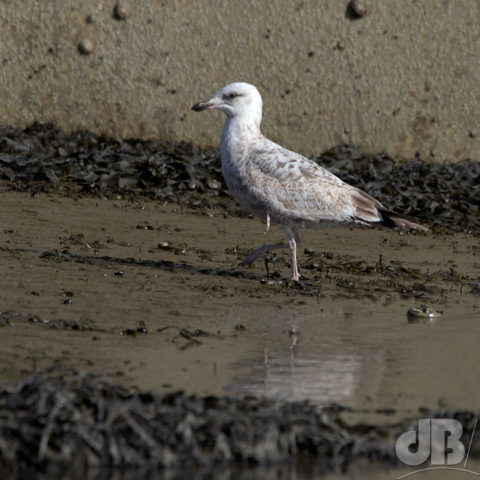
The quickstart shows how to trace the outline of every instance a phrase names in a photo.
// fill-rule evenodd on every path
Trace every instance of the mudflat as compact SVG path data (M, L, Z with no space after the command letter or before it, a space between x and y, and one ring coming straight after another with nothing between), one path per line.
M50 368L60 371L78 370L105 375L123 384L161 393L181 389L198 395L251 395L290 400L308 399L319 406L338 402L370 415L377 410L390 409L402 416L423 406L434 408L440 404L464 409L477 409L480 387L476 381L480 357L477 334L480 311L480 244L478 236L465 233L414 233L382 230L342 228L304 231L299 256L300 283L289 281L289 251L281 252L247 269L237 264L250 250L262 244L283 241L283 232L273 229L265 236L265 226L258 219L230 216L227 209L196 209L165 201L88 198L71 199L55 194L28 194L8 191L0 193L0 336L0 383L13 382ZM437 313L437 317L407 316L408 309L426 307Z

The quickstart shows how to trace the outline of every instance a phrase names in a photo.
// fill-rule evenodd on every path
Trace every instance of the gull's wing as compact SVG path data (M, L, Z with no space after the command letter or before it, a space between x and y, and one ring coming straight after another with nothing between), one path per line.
M270 204L269 211L276 212L282 217L288 218L292 221L307 221L311 222L328 221L335 221L378 222L382 220L381 210L386 210L382 204L364 192L347 184L331 173L310 160L265 139L260 145L256 145L249 151L248 162L251 167L252 181L256 190L255 194L257 198L261 197Z

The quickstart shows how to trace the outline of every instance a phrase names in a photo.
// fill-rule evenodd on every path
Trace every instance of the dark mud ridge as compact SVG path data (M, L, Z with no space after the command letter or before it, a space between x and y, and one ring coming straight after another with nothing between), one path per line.
M187 144L174 145L153 140L148 141L131 139L121 140L82 131L66 135L51 125L36 123L22 131L7 127L0 128L0 180L5 188L31 192L43 191L72 195L121 195L128 198L143 196L176 202L199 208L226 208L231 213L240 214L229 194L222 178L219 152L215 149L201 150ZM419 158L408 160L395 160L382 153L367 157L354 148L341 145L312 159L346 181L366 191L394 210L414 216L435 230L459 231L480 229L480 164L467 159L457 164L440 164L426 162Z
M358 458L382 462L386 465L396 464L394 446L397 436L415 425L415 420L409 419L393 424L376 425L372 424L348 425L342 418L342 413L348 410L338 405L318 409L307 402L281 403L263 399L247 398L242 400L225 397L196 398L180 392L160 396L153 393L140 393L116 385L101 377L77 372L64 375L40 374L16 385L0 388L0 471L22 474L66 468L80 472L92 467L159 469L179 466L186 467L233 464L265 465L310 458L323 462L326 469L345 469ZM465 445L473 431L477 414L470 412L443 411L434 413L423 410L416 415L433 418L455 418L463 424ZM470 454L477 456L480 450L480 442L474 440Z

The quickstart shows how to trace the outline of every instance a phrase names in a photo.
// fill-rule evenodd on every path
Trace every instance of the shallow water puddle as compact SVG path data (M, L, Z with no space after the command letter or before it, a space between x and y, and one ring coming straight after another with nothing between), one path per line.
M480 390L476 377L480 354L476 345L478 341L478 314L462 312L462 307L447 308L435 324L409 324L406 313L409 304L405 302L395 308L376 305L374 309L358 306L358 312L312 312L305 308L295 314L283 310L272 320L275 326L254 333L255 340L247 357L230 365L236 373L233 380L226 388L227 393L259 395L288 400L308 399L321 405L336 402L358 409L394 409L402 413L422 406L435 407L439 401L447 405L465 408L477 408Z

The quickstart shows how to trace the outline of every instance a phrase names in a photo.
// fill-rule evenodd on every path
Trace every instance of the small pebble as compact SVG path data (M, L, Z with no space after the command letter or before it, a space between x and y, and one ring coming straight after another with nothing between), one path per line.
M417 317L426 318L438 317L441 316L441 313L431 309L425 306L421 306L421 307L410 308L408 311L408 315Z
M408 321L411 323L435 323L442 313L429 308L425 306L410 308L407 312Z
M33 315L28 318L28 320L29 322L34 323L41 323L45 324L49 323L49 320L43 319L36 315Z
M215 179L210 178L208 179L207 180L207 184L208 188L215 190L219 190L220 189L222 185L219 181Z
M86 38L83 38L78 45L78 49L81 54L88 55L92 53L94 48L93 43L90 39Z
M11 326L12 326L12 323L10 319L5 319L1 317L0 318L0 327Z
M187 244L183 243L181 244L180 244L179 248L176 248L174 252L176 256L177 255L182 255L186 253L187 249Z
M136 334L135 330L131 329L126 329L121 332L121 335L133 336L137 335Z
M349 18L361 18L366 15L367 11L367 7L366 0L351 0L348 5L349 13L351 17Z
M127 8L124 2L122 1L117 1L117 2L114 7L113 12L113 18L117 20L126 20L127 16Z

